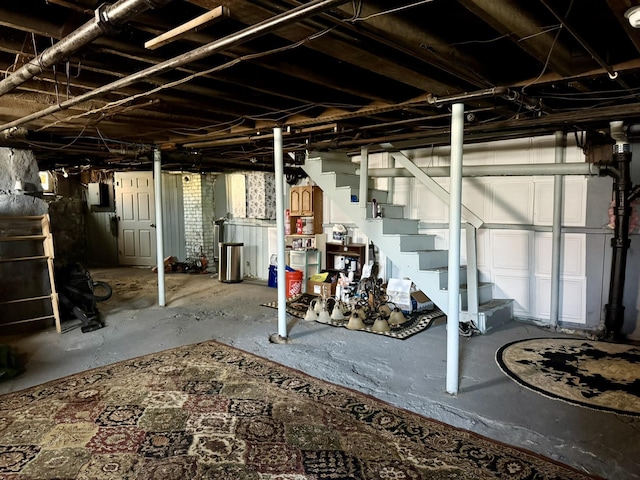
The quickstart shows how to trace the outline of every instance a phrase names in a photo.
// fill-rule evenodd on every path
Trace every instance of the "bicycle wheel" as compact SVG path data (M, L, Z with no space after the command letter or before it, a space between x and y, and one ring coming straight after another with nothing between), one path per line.
M93 294L95 301L99 302L108 300L112 295L112 288L108 283L100 281L93 281Z

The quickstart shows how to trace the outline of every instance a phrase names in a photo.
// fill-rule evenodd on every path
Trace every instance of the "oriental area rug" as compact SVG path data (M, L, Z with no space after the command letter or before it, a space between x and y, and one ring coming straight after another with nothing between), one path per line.
M364 320L365 328L359 331L381 335L403 340L429 328L434 324L446 321L446 316L438 307L431 310L416 312L406 316L407 321L401 325L391 326L391 330L386 332L376 332L372 330L373 320L369 319ZM320 297L305 293L302 293L287 299L286 311L291 315L298 318L304 319L308 308L311 301ZM337 327L346 327L348 320L346 317L344 320L332 320L326 324ZM262 306L273 308L279 308L276 301L262 304Z
M640 417L640 348L630 345L592 341L584 339L552 338L541 338L517 341L501 347L496 354L496 361L504 373L521 385L545 396L587 408L624 415Z
M591 477L544 458L393 407L371 397L320 380L256 356L210 341L149 355L88 371L0 397L0 478L11 480L43 479L266 480L501 479L582 479Z

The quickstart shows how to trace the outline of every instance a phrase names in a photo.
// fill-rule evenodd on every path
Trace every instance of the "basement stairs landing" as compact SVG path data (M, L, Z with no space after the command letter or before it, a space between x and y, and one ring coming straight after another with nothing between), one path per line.
M359 198L360 177L356 173L357 164L353 163L347 155L333 152L310 152L302 169L352 221L404 275L412 280L444 313L448 313L448 251L435 249L435 235L419 234L419 220L404 218L404 205L388 204L388 191L369 189L367 207L362 207L358 201L351 201ZM512 319L512 299L496 299L492 297L493 284L477 282L477 266L470 271L467 266L460 266L460 323L470 323L483 333ZM372 218L372 198L382 207L383 218ZM475 259L475 244L473 244L474 254L466 257ZM475 229L471 227L471 233L475 242Z

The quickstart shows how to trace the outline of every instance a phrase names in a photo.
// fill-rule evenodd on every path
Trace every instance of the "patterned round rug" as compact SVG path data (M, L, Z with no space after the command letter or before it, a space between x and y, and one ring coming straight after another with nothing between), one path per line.
M540 338L512 342L500 348L496 354L496 361L504 373L521 385L545 396L588 408L630 416L640 416L640 348L630 345L609 343L579 339L557 338Z

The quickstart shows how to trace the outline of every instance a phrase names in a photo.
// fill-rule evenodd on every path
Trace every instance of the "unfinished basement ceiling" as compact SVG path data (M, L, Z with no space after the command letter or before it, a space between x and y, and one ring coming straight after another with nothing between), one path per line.
M610 120L637 122L640 117L640 30L633 29L623 14L637 2L626 0L463 0L334 2L327 10L244 37L254 25L307 3L293 0L141 0L144 11L45 68L34 77L0 94L0 145L34 149L42 169L92 165L110 169L149 168L154 144L163 150L164 168L203 171L273 168L272 127L283 126L285 151L298 158L308 148L359 151L360 147L390 140L406 147L447 143L450 119L448 103L437 102L465 92L489 91L486 97L465 100L467 142L547 133L560 129L591 132L580 140L586 144L597 140L597 131L606 129ZM6 84L22 66L96 16L96 0L6 0L0 3L0 64ZM74 99L205 45L222 44L231 36L243 39L212 50L211 54L171 69L75 103ZM177 35L175 29L206 14L209 22ZM68 108L42 116L33 113L70 104Z

